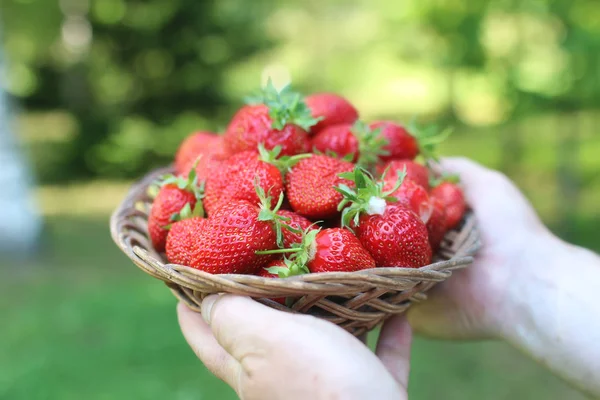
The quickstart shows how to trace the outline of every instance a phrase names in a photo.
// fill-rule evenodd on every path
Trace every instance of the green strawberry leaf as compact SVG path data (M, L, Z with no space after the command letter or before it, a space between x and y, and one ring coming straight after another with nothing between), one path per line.
M379 160L381 156L389 155L389 151L385 150L385 147L389 144L389 140L381 135L381 128L371 129L369 125L360 120L355 122L351 129L354 136L357 138L359 146L359 158L356 164L362 167L369 168L373 167Z
M272 129L282 130L288 124L294 124L299 126L306 130L318 123L322 118L313 118L310 110L306 104L303 97L298 93L292 90L291 85L287 85L278 92L271 79L269 79L266 86L262 90L260 94L252 96L246 100L253 104L265 104L269 109L269 115L272 121Z
M298 154L293 156L289 156L285 155L280 157L281 150L281 146L276 146L270 151L266 149L262 143L258 144L259 155L259 159L263 161L273 165L278 168L284 178L291 169L294 166L303 159L312 157L312 154L307 153L305 154Z
M449 137L453 132L453 128L449 127L442 129L435 125L424 127L418 125L415 118L413 118L407 127L409 133L417 139L421 155L425 160L432 159L438 162L439 158L437 155L437 147Z
M342 226L350 229L353 223L359 225L360 216L364 213L374 212L372 201L376 204L382 200L389 201L393 199L390 195L394 191L401 185L405 174L399 173L398 180L393 191L387 192L383 191L384 182L381 180L375 180L373 176L366 170L357 165L352 174L351 180L355 183L355 190L351 189L347 186L342 184L338 185L335 190L342 194L343 198L338 205L338 210L342 212ZM350 174L341 174L345 179L350 178Z

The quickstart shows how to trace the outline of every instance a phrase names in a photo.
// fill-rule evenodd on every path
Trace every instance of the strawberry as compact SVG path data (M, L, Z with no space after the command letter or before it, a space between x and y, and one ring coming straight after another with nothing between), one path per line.
M383 182L375 182L369 174L360 168L356 168L355 172L341 175L347 179L352 178L356 185L356 190L340 185L337 190L344 195L344 200L339 204L339 209L343 209L342 220L344 225L354 229L357 237L365 248L373 257L377 266L386 267L400 267L417 268L431 263L432 251L428 239L428 234L426 226L412 210L401 203L395 203L396 199L390 196L390 192L383 192ZM399 179L394 190L403 182Z
M222 163L219 170L208 177L206 183L204 205L209 216L221 205L234 200L245 200L254 204L258 203L259 199L254 186L256 180L265 191L270 193L274 202L276 202L283 190L283 180L279 169L275 166L261 160L258 151L245 151L234 155Z
M277 248L276 231L271 221L260 221L261 208L244 200L236 200L224 204L211 215L202 229L197 231L187 231L191 234L185 238L178 238L183 243L190 243L177 258L190 261L188 266L214 274L234 273L243 274L255 274L271 260L273 256L256 254L260 250L271 250ZM175 259L174 255L170 256Z
M346 157L353 162L355 162L362 166L369 167L375 164L380 158L387 153L384 149L387 144L387 140L381 136L380 131L371 129L361 121L357 121L353 125L349 124L341 124L328 126L322 130L314 137L312 142L313 148L323 153L332 152L341 157Z
M389 204L383 210L383 214L366 214L361 216L357 231L357 237L374 258L378 266L418 268L427 265L431 262L432 252L428 239L428 233L425 226L412 210L400 204Z
M220 147L221 138L212 132L201 131L192 134L182 141L175 156L175 169L178 174L185 174L189 172L190 168L199 156L205 156L218 152Z
M436 186L432 189L430 194L432 197L440 199L444 204L446 215L446 226L448 230L455 228L461 222L466 210L466 204L463 193L459 186L455 183L457 179L447 178L449 179Z
M429 172L427 168L421 164L411 160L393 160L377 166L377 171L379 175L387 174L385 176L397 176L398 172L406 171L406 178L411 180L418 184L427 190L429 190Z
M309 110L300 95L292 91L289 86L278 92L270 81L258 99L254 99L258 104L248 105L239 110L231 121L226 131L224 138L227 151L233 154L249 150L256 150L258 145L262 143L266 149L271 150L280 145L282 155L292 155L309 152L310 144L307 130L317 122L310 114Z
M331 228L312 232L307 235L309 239L314 235L314 239L310 246L310 254L307 265L311 273L322 272L350 272L377 267L375 261L354 234L345 229L337 228Z
M285 173L294 165L302 159L310 157L310 154L291 156L280 156L281 149L278 145L273 151L268 151L260 144L257 151L247 151L236 154L221 163L219 169L213 169L211 175L207 178L204 205L209 214L221 204L234 200L246 200L252 203L256 203L260 200L254 186L257 182L264 192L270 193L273 207L283 190Z
M410 208L419 216L423 223L427 223L431 215L432 207L427 191L421 186L414 182L413 180L407 179L401 174L402 180L399 188L395 189L395 186L398 181L398 176L388 175L386 174L383 181L383 191L389 191L389 196L395 197L397 199L402 203Z
M201 199L203 195L202 190L198 183L193 168L187 179L176 177L172 175L167 175L163 177L160 183L160 188L153 202L148 221L148 230L150 238L156 251L161 252L165 250L166 239L168 234L168 228L170 224L183 218L194 216L203 216L204 211Z
M191 265L192 261L192 250L197 244L197 238L201 236L202 232L206 230L208 219L196 217L186 219L173 223L166 239L166 253L167 259L170 263L187 266Z
M197 177L199 182L206 182L209 176L211 176L216 173L220 170L225 159L223 156L218 153L214 153L210 154L206 154L197 159L195 169Z
M282 223L293 228L300 232L294 232L287 229L283 229L283 246L287 248L302 241L302 232L306 231L307 229L311 229L312 225L311 221L300 215L294 212L285 210L280 210L276 214L288 220L282 220Z
M404 127L396 123L388 121L378 121L370 124L371 129L379 129L383 137L388 141L384 149L388 152L380 156L381 160L386 161L396 159L414 159L419 153L419 144L416 138L409 133Z
M334 189L339 184L352 185L352 182L338 177L340 173L353 171L354 164L324 155L314 155L309 158L303 159L294 166L287 175L286 192L290 205L295 212L310 219L325 219L332 218L339 214L337 207L343 196Z
M308 230L304 232L302 242L289 249L282 249L263 252L267 254L292 253L287 265L290 271L298 271L306 273L329 272L352 272L364 269L375 268L375 262L369 253L361 244L355 235L347 229L337 228L328 228L316 230ZM278 270L269 269L270 273Z
M331 152L336 154L337 156L346 158L353 162L356 162L359 156L359 143L357 137L352 133L352 124L340 124L336 125L330 125L322 129L312 138L312 146L316 151L327 154Z
M306 97L305 101L312 114L315 119L321 119L318 123L311 128L310 132L314 134L328 126L340 124L353 124L358 118L358 113L355 107L349 101L338 95L330 93L318 93Z
M438 249L446 233L446 213L443 201L435 197L431 197L430 199L432 207L432 211L430 219L426 224L427 229L431 246L434 251Z

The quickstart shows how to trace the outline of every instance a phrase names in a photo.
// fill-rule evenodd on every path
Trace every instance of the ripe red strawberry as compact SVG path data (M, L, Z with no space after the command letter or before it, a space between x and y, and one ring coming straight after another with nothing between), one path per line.
M387 204L383 210L383 214L365 214L360 217L359 224L356 228L357 237L374 258L378 266L387 267L400 267L417 268L427 265L431 262L432 252L428 239L428 233L426 227L413 211L401 204Z
M381 160L386 161L396 159L414 159L419 153L419 144L416 138L409 133L404 127L396 123L388 121L380 121L369 124L372 129L380 129L382 135L388 142L384 149L388 153L380 156Z
M231 154L249 150L256 150L259 144L263 144L266 149L271 150L277 146L281 146L281 155L291 155L306 153L310 150L310 143L307 130L317 122L311 117L310 112L300 95L292 91L289 86L278 92L270 82L257 100L258 104L246 106L239 110L230 122L224 137L226 148Z
M166 254L167 258L170 263L179 265L190 266L192 262L192 250L198 243L197 241L204 230L205 232L208 219L196 217L194 218L184 219L174 223L168 233L166 244Z
M358 118L358 113L355 107L349 101L338 95L330 93L318 93L306 97L305 101L315 119L322 118L319 122L311 128L310 132L313 134L318 132L328 126L339 124L353 124Z
M308 235L314 235L314 239L311 245L307 265L311 273L324 272L351 272L364 269L375 268L375 261L354 234L345 229L337 228L331 228L318 231L314 231Z
M264 105L254 105L252 106L246 106L239 110L232 120L225 134L225 141L226 149L231 153L236 153L249 150L256 150L259 143L264 144L265 148L270 150L277 146L282 146L282 154L287 155L292 155L309 152L310 144L307 132L300 126L290 123L285 124L281 129L274 128L274 124L268 107Z
M384 179L383 191L389 192L389 196L395 197L402 203L410 208L419 216L423 223L427 223L432 213L432 207L428 193L424 188L410 179L404 178L399 188L395 189L396 184L398 180L398 176L386 175Z
M168 234L168 227L173 221L172 216L178 213L187 205L195 206L196 201L196 197L193 192L181 189L173 184L169 184L162 187L153 203L150 215L148 221L148 231L154 247L156 251L163 252L165 249L166 238Z
M276 166L261 160L258 151L246 151L234 155L220 165L219 171L215 170L206 180L204 205L207 212L210 216L220 205L228 203L233 200L245 200L253 204L257 204L259 200L255 187L257 180L261 188L271 196L271 206L274 206L283 190L283 180L280 171Z
M388 196L383 191L383 183L373 181L367 173L357 168L354 174L344 174L348 178L353 175L357 190L342 187L338 189L345 197L340 207L350 204L343 212L342 216L344 225L352 227L361 243L373 257L377 265L381 267L400 267L417 268L431 263L432 251L429 243L427 229L425 225L413 211L401 203L390 203L396 199Z
M432 206L432 211L431 216L426 225L428 232L430 243L433 251L436 251L439 247L444 237L447 230L446 227L446 213L443 202L439 199L435 197L431 197L430 199Z
M320 152L325 154L329 152L334 152L337 156L346 158L348 156L349 161L356 162L359 156L359 143L357 137L352 133L352 124L338 124L336 125L330 125L320 130L312 139L312 147Z
M172 176L165 177L161 187L153 203L148 220L148 231L154 247L156 251L161 252L165 250L166 239L168 234L168 226L182 217L195 216L203 216L202 202L199 201L202 195L196 181L195 174L191 173L188 179L186 180Z
M353 233L346 229L338 228L325 228L327 229L310 230L304 231L302 242L289 249L280 249L264 253L278 254L286 252L292 254L286 264L290 271L296 271L295 274L313 272L351 272L376 267L375 261ZM282 269L269 269L270 272L280 272L279 276L285 276L288 270Z
M177 174L187 174L192 166L199 156L206 156L218 152L220 146L221 138L215 134L210 132L201 131L192 134L182 141L176 154L175 159L175 168Z
M430 188L429 179L429 173L428 168L412 160L393 160L377 166L377 174L381 175L385 172L387 177L391 176L396 177L398 172L402 172L405 170L406 174L406 178L415 182L427 190Z
M302 160L295 165L287 175L286 192L290 205L295 212L310 219L325 219L332 218L339 214L337 207L343 196L334 189L339 184L353 185L351 181L340 178L338 174L352 171L355 166L351 163L324 155L313 155L312 157Z
M444 203L446 214L446 221L447 229L452 229L456 227L462 219L466 210L466 204L462 190L454 182L446 181L431 189L431 196L439 199Z
M272 259L272 255L257 254L256 251L277 249L276 236L276 230L272 221L259 221L260 208L255 205L243 200L237 200L224 204L210 216L202 230L186 241L193 244L185 249L190 253L179 257L186 257L191 260L188 266L214 274L234 273L241 274L255 274Z
M294 244L302 243L303 232L311 228L312 222L300 215L294 212L285 210L279 210L276 214L289 220L281 222L300 232L294 232L287 229L283 229L283 245L286 249L290 247ZM316 227L313 229L317 229Z
M364 167L370 167L376 164L384 154L387 154L385 147L387 144L387 140L381 136L380 131L371 129L359 120L353 124L345 124L331 125L323 129L314 137L312 142L313 148L325 154L333 152L338 156L343 157Z

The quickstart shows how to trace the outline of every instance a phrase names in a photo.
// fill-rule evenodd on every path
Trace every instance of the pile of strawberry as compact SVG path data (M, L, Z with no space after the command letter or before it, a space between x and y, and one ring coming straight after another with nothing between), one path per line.
M430 263L446 232L459 224L465 211L464 198L453 177L435 178L426 165L431 153L432 135L389 121L366 123L359 120L358 111L345 99L335 94L314 94L305 98L287 87L278 92L270 82L251 102L236 113L223 135L206 132L194 133L182 142L175 158L175 174L163 177L157 189L148 222L149 233L156 251L165 253L169 262L187 266L215 274L253 274L265 277L279 277L329 271L348 272L377 267L419 268Z

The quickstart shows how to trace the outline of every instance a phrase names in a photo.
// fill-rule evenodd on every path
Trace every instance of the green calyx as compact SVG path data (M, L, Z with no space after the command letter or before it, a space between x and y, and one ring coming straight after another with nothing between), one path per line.
M204 191L205 181L199 182L196 170L200 157L199 157L192 166L188 174L187 178L176 176L172 174L168 174L161 177L158 181L152 184L160 188L166 185L176 185L179 189L187 191L194 194L197 200L200 201L204 196Z
M285 267L273 267L265 268L269 273L273 274L278 275L279 278L285 278L293 276L302 275L310 272L308 270L306 267L302 268L296 263L291 261L287 258L284 258L283 263L284 261Z
M187 219L194 218L204 218L205 214L202 202L199 200L193 208L190 204L191 203L187 203L182 210L178 213L173 214L170 218L171 222L176 222Z
M165 185L175 185L181 190L187 191L193 194L196 200L194 207L189 202L178 212L173 214L170 218L171 223L177 222L186 219L198 217L203 218L205 215L202 199L204 198L204 182L198 182L198 178L196 172L196 167L200 158L198 158L191 168L187 178L179 177L172 174L165 175L156 182L151 185L148 190L149 195L153 195L156 190L156 194L158 194L158 190ZM171 225L167 225L164 229L170 229Z
M359 147L359 157L356 164L365 168L370 168L375 165L381 156L389 155L389 151L383 149L390 143L387 139L381 135L381 128L371 129L368 125L361 121L357 121L352 127L351 131L358 141Z
M306 104L302 95L292 90L291 85L287 85L280 91L277 90L269 78L266 86L257 94L246 99L247 104L265 104L269 109L269 115L272 121L272 129L282 130L288 124L294 124L299 126L306 130L318 123L323 118L313 118L310 110Z
M271 150L267 150L261 142L258 146L259 156L260 160L268 163L273 165L278 168L282 175L285 176L291 169L296 164L303 159L310 158L313 154L300 154L292 156L280 156L282 150L281 146L276 146Z
M453 128L450 127L442 129L435 125L425 127L421 127L416 124L415 119L407 125L408 132L417 139L421 156L426 160L431 159L438 161L437 150L438 145L445 141L453 132Z
M384 184L383 177L380 181L375 180L369 172L362 168L357 166L353 172L344 173L339 175L341 178L353 181L356 184L354 189L344 184L340 184L335 190L342 194L343 198L338 207L338 211L342 211L342 225L351 229L351 225L358 226L360 217L364 213L371 215L385 213L386 202L397 202L397 199L391 195L401 186L406 176L406 171L399 171L397 180L393 188L387 192L383 190ZM384 173L384 178L387 171L387 169Z
M300 233L301 231L292 227L287 224L290 220L289 218L277 214L283 204L284 196L281 192L275 207L271 208L271 196L265 193L264 189L260 185L259 179L257 178L254 185L255 189L260 201L260 209L258 217L259 221L272 223L276 233L276 242L279 248L283 248L283 229L286 229L294 233ZM261 254L258 251L257 254Z
M286 268L278 267L269 268L268 271L272 273L278 273L279 277L283 277L310 273L307 265L314 257L316 236L320 230L312 229L312 225L303 232L302 241L298 244L294 244L291 248L261 251L257 251L256 254L266 255L271 254L287 254L289 255L285 258ZM284 272L289 275L282 276L279 272L279 268L287 269L290 272Z

